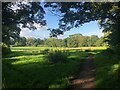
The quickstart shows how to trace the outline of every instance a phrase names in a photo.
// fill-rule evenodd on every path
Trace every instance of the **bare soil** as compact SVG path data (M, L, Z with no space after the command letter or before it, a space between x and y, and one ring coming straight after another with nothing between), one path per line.
M88 55L85 60L83 60L82 64L81 62L80 72L74 79L70 80L71 84L69 88L69 90L79 90L83 88L86 88L93 89L95 84L95 67L93 62L94 56L93 54L88 54Z

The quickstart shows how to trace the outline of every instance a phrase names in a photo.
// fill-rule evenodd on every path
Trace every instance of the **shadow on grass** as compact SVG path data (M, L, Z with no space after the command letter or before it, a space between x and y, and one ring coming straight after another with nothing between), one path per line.
M96 68L96 86L94 87L99 88L120 88L120 81L118 79L118 64L120 57L117 57L119 56L115 54L111 54L113 53L106 50L102 50L104 51L101 51L97 54L96 54L94 62L95 62Z
M7 80L12 82L9 82L8 86L5 87L10 87L12 86L14 88L18 86L15 84L19 84L19 87L17 88L22 87L28 87L43 88L48 88L48 86L53 85L58 85L67 84L69 83L64 79L71 77L74 73L76 69L77 71L77 68L75 68L75 63L78 64L75 62L70 62L66 64L60 64L60 63L53 65L47 65L35 63L30 64L20 65L19 64L12 66L15 68L13 69L11 66L10 68L7 64L7 67L12 69L13 70L14 70L14 73L11 72L11 75L12 74L16 73L16 77L20 78L18 79L19 81L16 80L16 78L14 78L14 75L10 77L11 76L6 76L7 79L9 77L10 80ZM10 73L8 69L9 74L8 75L10 74ZM4 71L6 72L7 71L3 70ZM4 73L3 71L3 76L4 74ZM11 85L14 84L14 86ZM63 82L62 80L63 78ZM66 81L67 83L65 83ZM17 74L18 73L20 74Z
M84 52L65 52L70 54L68 55L70 56L67 63L62 63L50 64L46 63L44 59L42 57L41 59L39 58L43 56L37 57L35 57L30 60L29 61L31 53L29 52L17 52L16 50L12 56L12 60L11 58L10 60L11 55L9 58L9 59L3 60L3 83L5 88L46 88L44 89L51 88L67 88L65 87L69 86L69 79L71 79L78 71L81 61L82 57L83 59L85 55L86 57L86 53ZM26 57L25 61L23 58L13 59L13 57L18 57L20 56L28 56L28 58ZM18 63L15 63L13 62L17 62ZM72 56L72 60L71 58ZM26 60L28 59L28 61Z

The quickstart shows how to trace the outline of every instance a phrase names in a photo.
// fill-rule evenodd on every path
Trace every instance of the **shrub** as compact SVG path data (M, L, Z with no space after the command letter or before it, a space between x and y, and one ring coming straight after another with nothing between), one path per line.
M35 55L39 54L39 51L32 51L32 54Z
M51 53L50 51L46 57L47 59L50 63L56 63L60 62L61 63L65 63L67 60L67 54L60 51L52 51Z
M49 50L50 49L44 49L46 50L42 50L41 53L44 54L48 54Z
M90 52L92 50L85 50L85 52Z
M107 55L111 55L115 54L114 50L113 50L109 48L103 52Z

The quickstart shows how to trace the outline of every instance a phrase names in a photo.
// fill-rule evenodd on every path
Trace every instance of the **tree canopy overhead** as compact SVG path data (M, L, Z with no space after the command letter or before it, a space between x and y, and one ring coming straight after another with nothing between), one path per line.
M20 26L19 26L21 23L22 27L25 27L31 29L36 29L36 26L35 28L34 23L38 23L42 26L46 25L46 21L44 20L44 16L45 12L41 6L40 7L40 2L26 2L28 3L20 2L2 2L2 36L3 40L2 38L3 42L6 42L4 43L9 44L9 42L8 42L10 39L11 38L15 39L18 38L21 30L20 31Z
M112 33L107 37L110 45L115 46L120 46L120 40L117 38L120 37L119 29L120 17L120 2L46 2L44 3L44 7L39 3L41 2L35 2L21 3L23 2L11 3L3 2L2 5L2 10L3 18L2 22L3 28L2 27L3 33L3 42L8 43L5 41L10 39L10 37L15 38L18 36L19 36L20 31L19 24L22 24L23 27L27 27L31 29L35 29L34 24L34 23L38 23L41 25L46 25L46 21L44 20L45 8L51 8L51 12L54 14L59 16L60 17L59 24L59 29L49 29L51 32L51 36L55 36L61 34L63 34L63 32L69 30L74 27L78 27L84 24L85 23L92 21L99 20L99 23L102 28L104 28L104 30L103 30L105 33L109 31ZM18 9L14 10L10 7L13 6L15 6L14 5L18 7ZM117 40L115 40L116 38Z
M52 3L48 2L47 4L46 2L44 6L47 7L51 7L51 10L57 15L62 15L60 16L61 18L59 22L60 27L58 28L62 28L64 30L69 30L70 28L77 27L87 22L93 21L96 20L103 20L107 18L113 18L113 15L112 15L114 11L110 11L113 9L113 5L114 7L119 5L117 4L119 3L103 2L98 2L100 3L96 2L66 2L62 3L64 2Z

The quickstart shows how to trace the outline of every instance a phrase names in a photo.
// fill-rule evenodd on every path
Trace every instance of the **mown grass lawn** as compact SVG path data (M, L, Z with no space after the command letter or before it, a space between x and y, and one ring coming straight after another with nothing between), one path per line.
M38 51L42 49L35 48L26 47L26 48L12 48L12 53L4 58L3 59L2 61L3 65L2 64L3 68L3 88L67 88L65 87L69 86L69 79L73 78L73 77L79 70L80 64L82 60L87 54L87 53L83 51L78 51L72 50L65 52L68 53L69 53L68 60L66 63L61 63L51 64L47 63L46 59L44 58L46 55L47 54L42 54ZM33 51L36 50L36 52ZM27 50L25 49L27 48ZM22 51L19 51L20 50Z

